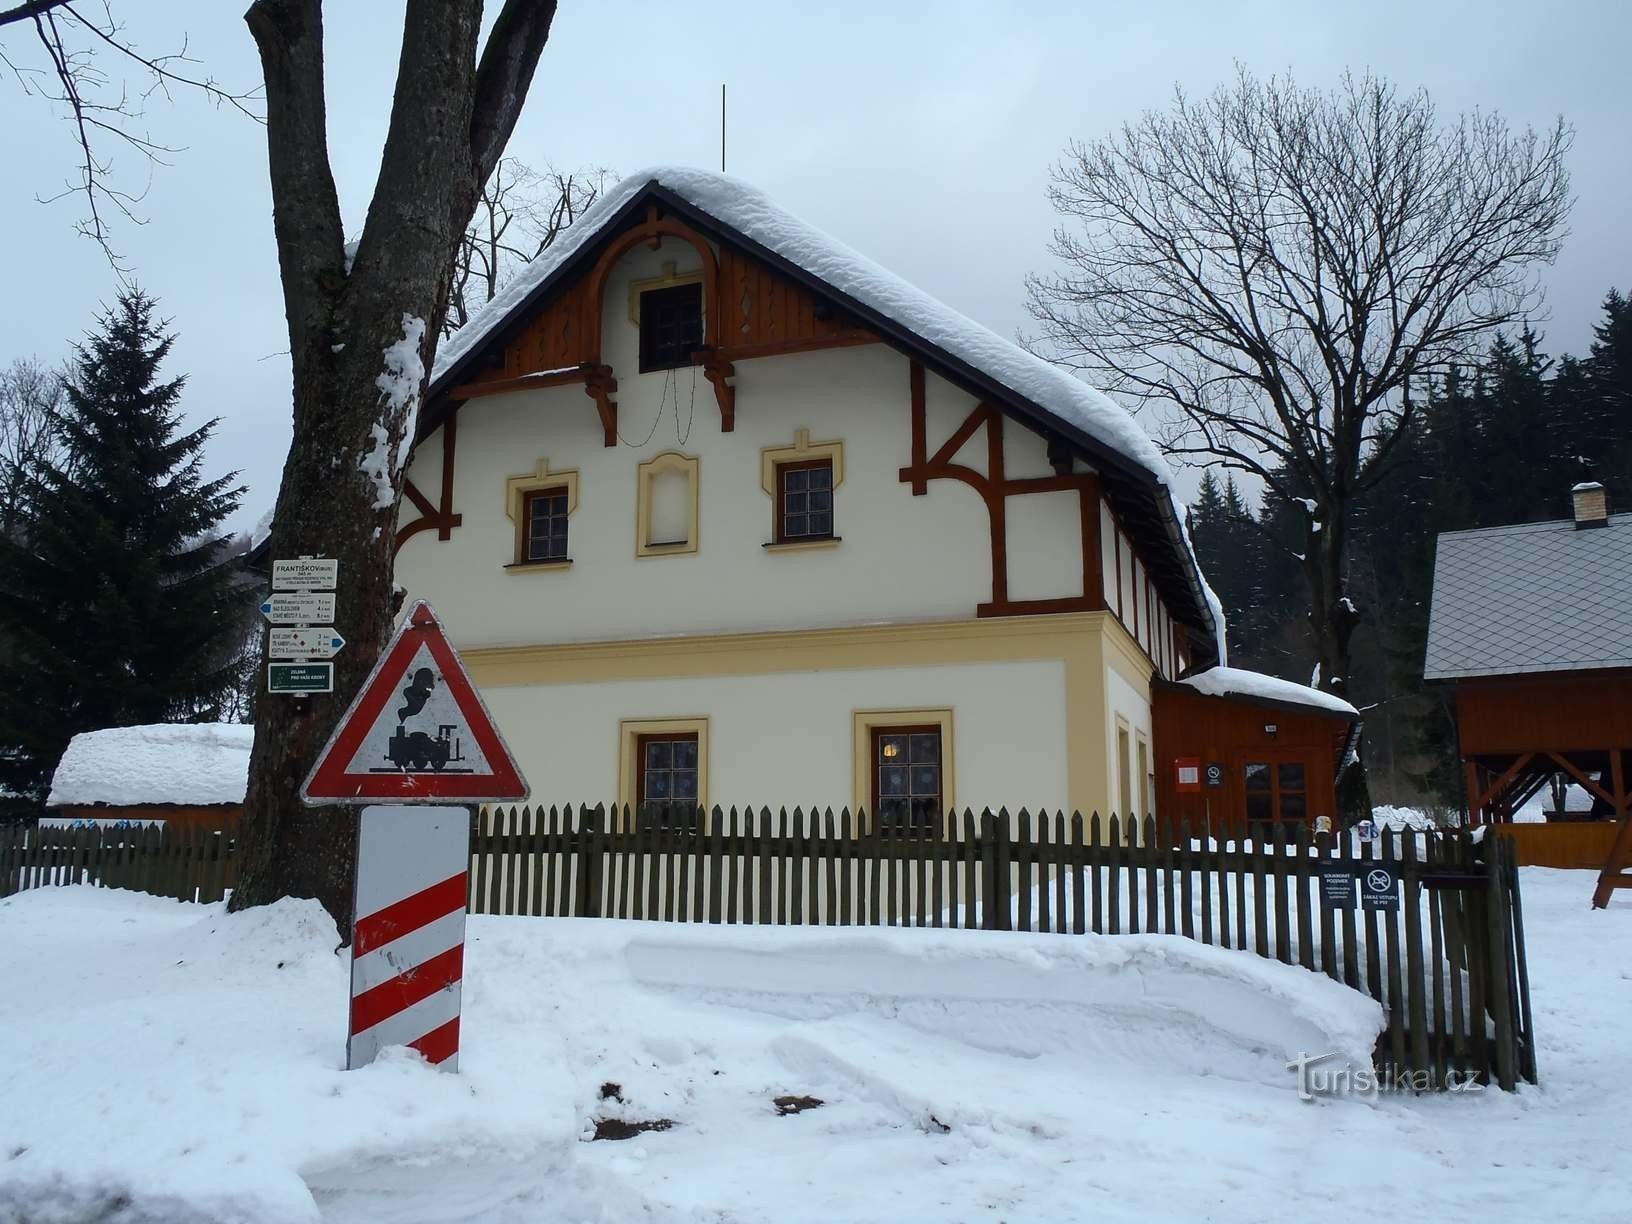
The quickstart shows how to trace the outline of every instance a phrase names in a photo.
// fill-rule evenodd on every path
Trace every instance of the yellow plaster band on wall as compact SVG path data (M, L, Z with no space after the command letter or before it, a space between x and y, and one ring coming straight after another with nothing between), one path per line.
M993 662L1064 661L1068 803L1085 814L1111 811L1110 763L1106 760L1109 718L1105 677L1106 665L1132 669L1111 613L1080 613L688 637L466 649L461 655L479 686L586 684L620 681L786 674L805 671L881 669Z

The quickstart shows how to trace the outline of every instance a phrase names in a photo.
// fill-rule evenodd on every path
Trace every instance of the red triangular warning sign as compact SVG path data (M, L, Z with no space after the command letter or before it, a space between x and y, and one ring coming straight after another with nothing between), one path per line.
M310 805L341 803L474 803L525 798L528 792L524 779L430 605L421 600L414 605L337 726L300 790L302 800Z

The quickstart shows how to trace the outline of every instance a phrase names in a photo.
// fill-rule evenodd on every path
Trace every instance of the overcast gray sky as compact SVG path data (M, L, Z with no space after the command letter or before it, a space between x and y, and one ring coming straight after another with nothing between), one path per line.
M1562 113L1578 130L1570 164L1577 203L1562 258L1548 274L1547 350L1582 352L1608 287L1632 288L1632 164L1628 164L1632 9L1624 0L1330 3L1196 0L1136 3L776 3L724 0L705 5L564 0L510 152L534 164L606 164L625 174L658 163L718 167L719 82L730 82L729 170L759 185L785 206L1006 336L1025 326L1023 275L1044 266L1052 218L1043 196L1048 167L1071 137L1095 137L1168 100L1175 82L1200 93L1229 78L1237 59L1264 76L1291 68L1304 85L1328 85L1347 67L1375 69L1405 87L1426 86L1444 112L1494 108L1518 125L1546 126ZM272 502L288 442L290 391L261 127L233 112L183 96L148 108L154 138L187 148L157 172L141 209L149 224L120 226L115 240L181 335L168 369L189 376L184 408L192 419L222 418L209 458L215 471L238 469L252 489L236 525L247 526ZM56 360L117 286L97 247L74 234L76 203L36 204L73 173L75 152L63 119L0 80L5 125L0 137L0 224L6 292L0 295L0 363L24 354ZM359 229L378 165L400 40L400 6L383 0L330 0L327 39L331 156L350 234ZM144 51L173 51L180 38L224 85L245 87L259 80L258 64L236 2L112 0ZM8 55L38 60L26 26L4 35ZM146 171L121 156L137 183Z

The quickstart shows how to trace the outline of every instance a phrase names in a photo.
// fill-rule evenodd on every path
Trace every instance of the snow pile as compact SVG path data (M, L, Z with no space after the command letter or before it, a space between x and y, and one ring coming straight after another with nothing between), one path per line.
M1038 405L1139 466L1166 489L1173 519L1183 537L1184 514L1167 463L1149 436L1128 411L1087 383L972 320L829 235L786 212L755 187L720 173L681 167L657 167L634 173L605 194L542 256L530 264L439 348L434 376L440 378L477 345L541 283L599 236L600 226L653 181L800 268ZM1222 610L1203 577L1199 578L1215 620L1223 660Z
M1231 696L1305 705L1359 718L1359 712L1352 704L1343 699L1315 688L1256 672L1221 666L1177 681L1207 695L1225 697Z
M241 804L244 800L254 727L246 724L158 724L83 732L72 739L54 775L47 806L108 804L113 805L167 804L190 805Z
M1386 828L1404 831L1431 832L1442 826L1429 813L1417 808L1389 805L1375 805L1372 812L1373 822L1379 830Z
M468 936L461 1073L443 1074L402 1050L359 1072L342 1071L348 964L316 903L293 900L241 914L121 892L80 887L36 890L0 902L0 1010L7 1046L0 1091L18 1107L0 1111L0 1218L196 1221L855 1219L954 1218L975 1197L998 1194L1016 1218L1072 1218L1072 1203L1108 1174L1126 1188L1144 1182L1133 1154L1178 1142L1199 1186L1212 1159L1258 1165L1309 1117L1284 1062L1311 1050L1366 1064L1382 1016L1373 1001L1302 970L1165 936L1069 937L980 932L666 926L612 921L473 918ZM672 1120L673 1129L626 1143L586 1143L597 1119ZM824 1104L793 1119L777 1116L780 1095L814 1096ZM1247 1134L1240 1121L1269 1111L1284 1131Z
M420 353L426 327L424 319L405 313L402 317L403 337L386 348L383 353L383 371L375 381L381 395L380 418L370 427L375 444L357 465L374 484L376 496L372 509L390 509L396 504L395 477L405 464L412 449L421 389L426 375ZM395 452L390 445L391 432L400 424L401 430Z

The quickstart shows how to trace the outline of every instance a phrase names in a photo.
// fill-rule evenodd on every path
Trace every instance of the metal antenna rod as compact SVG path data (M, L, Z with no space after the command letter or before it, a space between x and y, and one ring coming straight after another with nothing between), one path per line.
M721 151L721 172L724 173L726 169L726 84L722 82L721 91L721 131L720 135Z

